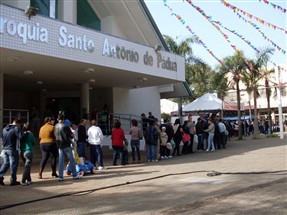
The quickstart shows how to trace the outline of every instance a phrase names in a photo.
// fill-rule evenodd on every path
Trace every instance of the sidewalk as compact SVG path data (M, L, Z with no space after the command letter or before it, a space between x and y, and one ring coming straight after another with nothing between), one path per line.
M37 179L37 170L32 174L33 184L29 186L18 186L14 187L6 186L0 188L0 214L22 214L272 214L286 214L287 206L287 186L286 134L284 141L278 138L248 139L240 141L234 140L228 142L227 149L209 153L203 152L174 158L153 163L147 163L128 165L124 167L118 166L111 166L111 159L105 161L108 167L107 171L99 171L94 175L86 175L83 179L74 181L70 177L66 177L66 181L61 183L50 177L50 171L48 167L44 175L46 179L42 180ZM211 177L206 175L214 171L222 173L216 176ZM4 181L10 180L8 173Z

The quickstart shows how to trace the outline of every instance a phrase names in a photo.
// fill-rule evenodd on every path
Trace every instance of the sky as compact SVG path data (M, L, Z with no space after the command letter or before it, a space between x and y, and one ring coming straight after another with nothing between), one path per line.
M198 44L192 44L192 49L195 56L200 58L209 65L214 68L220 64L210 53L210 50L220 61L225 57L233 55L236 51L230 45L235 45L236 49L242 51L247 58L256 59L256 51L247 44L241 39L224 28L220 28L224 34L228 36L230 43L226 40L218 30L199 12L187 2L183 0L167 0L165 1L168 6L165 6L163 0L144 0L150 11L161 33L172 37L178 42L194 35L185 26L189 26L194 33L201 39L205 46ZM235 30L241 37L250 42L253 47L260 49L268 47L275 48L275 52L271 57L271 61L277 65L286 64L286 53L278 50L278 47L287 51L286 41L287 35L284 31L270 27L265 24L261 24L255 19L251 19L241 13L243 18L238 17L231 9L223 5L220 0L195 0L191 2L202 9L205 14L215 21L219 21L221 25L231 30ZM279 6L284 9L287 9L287 0L268 0L269 4L264 3L264 1L254 0L224 0L228 3L262 20L275 26L286 30L287 12L283 12L277 8L274 8L270 3ZM251 25L242 19L251 20L263 33L267 39ZM181 20L186 21L183 25L176 17L172 15L170 9L176 14L181 16ZM271 43L268 39L275 43L276 47Z

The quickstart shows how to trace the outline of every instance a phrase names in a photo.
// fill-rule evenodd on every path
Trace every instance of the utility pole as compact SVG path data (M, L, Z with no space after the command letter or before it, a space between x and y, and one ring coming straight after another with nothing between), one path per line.
M282 89L281 76L280 66L278 66L278 85L279 93L278 91L279 102L278 106L279 120L280 135L280 139L284 139L283 126L283 121L282 106L282 102L281 93Z

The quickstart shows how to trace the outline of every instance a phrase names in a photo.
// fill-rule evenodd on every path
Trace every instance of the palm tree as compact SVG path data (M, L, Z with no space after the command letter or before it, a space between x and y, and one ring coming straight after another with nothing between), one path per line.
M220 70L232 76L228 84L230 88L236 89L237 104L238 120L238 128L239 126L238 133L238 139L241 140L242 138L242 132L241 113L241 109L240 90L239 83L241 74L244 73L245 69L245 63L242 57L237 53L236 53L232 56L226 57L223 61L223 66L221 66Z
M268 62L270 58L270 56L271 55L267 54L263 56L263 60L264 68L262 71L262 75L264 78L266 94L267 103L268 113L268 122L271 134L272 132L272 128L271 111L270 104L271 90L269 80L270 75L275 73L275 71L274 69L268 70L267 65ZM274 50L275 49L271 48L269 50L270 54L273 54ZM267 49L265 48L260 50L260 54L262 52L264 53ZM261 55L256 56L259 58L260 56Z
M243 76L242 81L246 84L248 91L249 91L253 92L254 106L254 132L253 134L254 138L258 138L259 136L258 118L257 105L257 98L259 95L258 91L259 81L262 80L263 75L262 74L262 67L267 58L271 53L272 55L272 49L268 48L261 52L261 53L254 62L254 60L249 61L246 72L243 73Z

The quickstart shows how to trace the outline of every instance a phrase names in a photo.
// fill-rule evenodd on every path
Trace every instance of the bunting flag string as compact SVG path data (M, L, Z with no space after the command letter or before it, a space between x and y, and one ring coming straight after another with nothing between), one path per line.
M244 61L246 64L247 65L253 70L252 66L248 61L243 55L241 51L237 50L236 46L230 43L232 42L229 39L228 35L227 35L222 31L221 31L220 27L215 24L211 21L211 16L207 16L203 10L199 7L193 4L192 1L193 0L186 0L189 4L205 17L216 29L220 32L225 39L235 51ZM237 74L235 74L238 79L240 79L240 76ZM235 72L231 70L234 74Z
M271 43L274 47L278 49L278 51L281 51L284 55L286 54L286 50L285 50L279 46L266 36L254 22L250 21L249 21L240 15L241 14L236 13L238 17L242 18L243 20L243 21L247 22L253 27L262 35L264 39Z
M268 22L253 15L248 13L245 11L230 4L223 0L221 0L221 4L222 2L227 8L231 9L235 12L239 12L243 14L245 16L249 17L251 19L253 18L254 19L258 22L269 27L271 27L275 30L277 29L285 32L285 34L287 34L287 30L283 28L279 27ZM190 1L192 0L188 0Z
M185 26L188 31L193 34L198 42L208 51L210 55L216 59L222 66L223 64L222 60L220 60L207 46L199 37L191 28L189 25L187 25ZM176 17L180 22L181 24L185 25L185 20L183 20L181 16L173 12L172 8L165 3L166 1L167 0L162 0L164 1L164 5L171 11L171 15Z
M282 6L277 5L272 3L267 0L263 0L264 3L269 4L275 9L278 9L284 13L286 13L286 9L281 7ZM259 0L260 3L262 0Z

